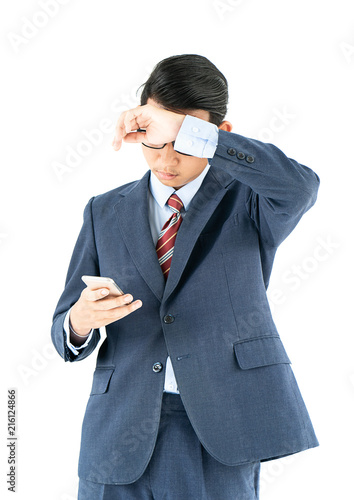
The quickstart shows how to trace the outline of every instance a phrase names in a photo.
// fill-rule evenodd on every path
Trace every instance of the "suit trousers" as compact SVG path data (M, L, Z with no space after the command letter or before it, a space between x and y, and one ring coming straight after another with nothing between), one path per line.
M94 483L80 478L79 485L78 500L179 500L183 499L204 500L259 500L260 461L234 466L227 466L214 459L202 446L189 420L179 394L164 393L163 397L160 424L155 448L150 461L142 476L133 483L121 485Z

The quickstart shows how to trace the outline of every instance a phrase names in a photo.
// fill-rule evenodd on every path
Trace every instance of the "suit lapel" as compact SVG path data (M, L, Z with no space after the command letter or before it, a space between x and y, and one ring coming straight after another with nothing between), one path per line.
M202 230L227 191L226 186L235 180L230 174L216 167L211 167L208 172L200 188L194 197L180 227L176 240L171 267L166 284L159 264L154 243L153 243L148 216L148 196L150 173L149 170L132 190L113 206L117 214L118 224L128 250L139 272L151 290L160 301L165 300L169 297L177 285L197 240Z
M166 300L171 294L177 285L192 251L201 232L218 205L227 192L226 186L235 180L230 174L222 170L212 167L209 170L200 188L194 197L179 229L177 236L172 259L171 267L164 292L163 300Z
M165 281L158 261L154 244L152 238L148 215L148 196L150 172L149 170L133 189L114 206L117 214L119 227L126 245L135 265L145 281L157 298L161 301L165 286Z

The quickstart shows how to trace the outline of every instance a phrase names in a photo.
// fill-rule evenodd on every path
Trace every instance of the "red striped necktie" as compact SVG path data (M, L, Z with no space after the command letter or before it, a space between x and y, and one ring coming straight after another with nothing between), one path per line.
M180 212L183 207L183 203L177 195L173 193L167 203L173 212L172 216L167 220L160 232L156 247L158 259L166 281L167 279L170 268L177 232L182 222L182 218Z

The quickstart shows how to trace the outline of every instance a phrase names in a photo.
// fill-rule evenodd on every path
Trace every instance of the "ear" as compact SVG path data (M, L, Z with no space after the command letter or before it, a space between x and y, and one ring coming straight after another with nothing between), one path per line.
M223 121L219 126L218 128L225 131L230 132L231 132L233 127L231 123L228 121Z

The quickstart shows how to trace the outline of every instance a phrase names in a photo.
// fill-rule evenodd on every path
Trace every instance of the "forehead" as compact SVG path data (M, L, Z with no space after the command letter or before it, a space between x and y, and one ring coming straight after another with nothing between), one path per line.
M196 117L202 119L206 121L209 121L210 117L210 113L208 111L199 109L193 110L195 109L184 109L186 110L181 110L177 112L181 112L184 114ZM150 104L157 107L164 109L166 109L165 107L158 103L153 99L152 98L148 98L147 100L147 104Z

